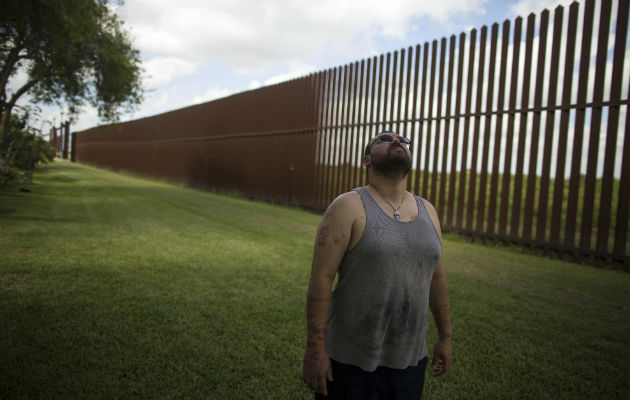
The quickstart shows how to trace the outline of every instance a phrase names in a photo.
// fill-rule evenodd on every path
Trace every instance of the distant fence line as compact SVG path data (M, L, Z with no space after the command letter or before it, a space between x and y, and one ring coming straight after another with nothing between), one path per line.
M64 159L68 159L70 154L72 153L71 148L73 142L70 138L70 122L62 122L58 127L56 126L51 127L49 134L49 141L52 148L56 156Z
M628 0L574 3L567 10L557 7L550 22L550 11L543 11L538 21L534 14L488 28L419 45L326 70L301 78L143 119L91 129L73 135L77 161L212 189L235 191L250 196L322 210L339 194L367 182L359 164L364 145L381 129L391 129L412 139L414 167L408 181L409 189L436 204L444 230L525 245L577 260L587 258L630 265L629 221L630 215L630 158L629 77L624 72L624 61L628 64Z

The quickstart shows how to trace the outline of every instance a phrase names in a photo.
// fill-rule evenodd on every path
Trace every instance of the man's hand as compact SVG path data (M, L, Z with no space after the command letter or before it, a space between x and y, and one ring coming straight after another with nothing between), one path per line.
M327 384L326 380L333 381L331 363L327 354L310 351L307 349L304 356L303 367L303 379L307 386L312 389L317 393L320 393L327 397Z
M450 369L452 358L452 344L450 338L444 338L437 341L434 346L433 357L431 365L435 376L441 376L445 374Z

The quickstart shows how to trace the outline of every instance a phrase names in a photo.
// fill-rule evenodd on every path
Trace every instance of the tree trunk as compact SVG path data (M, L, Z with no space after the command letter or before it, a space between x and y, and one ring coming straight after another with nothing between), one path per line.
M30 90L38 81L36 80L29 81L14 93L8 103L4 103L2 104L0 124L0 145L4 140L8 131L11 112L17 101L22 95Z
M0 126L0 145L3 143L6 136L8 132L11 112L11 108L6 105L5 106L1 111ZM0 154L1 158L2 154Z

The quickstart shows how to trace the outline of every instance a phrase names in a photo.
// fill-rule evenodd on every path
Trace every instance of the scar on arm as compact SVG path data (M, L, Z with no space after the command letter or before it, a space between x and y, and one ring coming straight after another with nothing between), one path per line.
M329 230L328 226L323 226L320 230L317 237L317 244L321 247L325 247L327 242L327 239L329 234Z

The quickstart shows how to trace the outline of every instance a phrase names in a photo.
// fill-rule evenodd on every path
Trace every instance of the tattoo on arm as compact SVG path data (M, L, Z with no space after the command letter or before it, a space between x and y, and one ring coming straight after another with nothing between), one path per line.
M327 242L327 239L329 234L329 230L328 226L324 225L320 230L317 237L317 244L321 247L325 247Z

